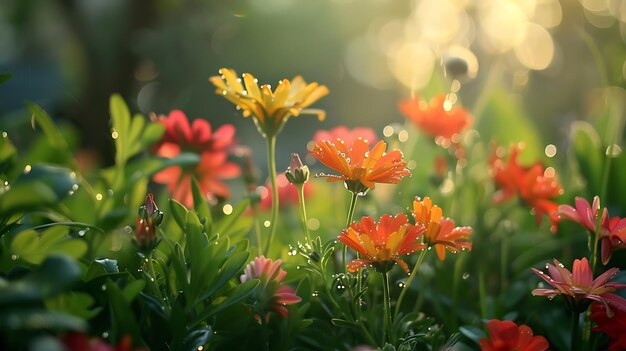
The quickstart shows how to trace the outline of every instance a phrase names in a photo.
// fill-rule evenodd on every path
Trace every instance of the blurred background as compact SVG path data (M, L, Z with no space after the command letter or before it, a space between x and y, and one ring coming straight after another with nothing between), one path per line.
M190 118L203 117L216 126L226 123L236 124L238 138L255 149L264 150L264 144L250 121L244 120L229 102L216 95L207 79L224 66L252 73L263 83L275 85L278 80L301 74L307 80L327 85L331 93L314 106L327 110L328 119L321 123L309 116L288 123L279 140L278 169L286 168L290 151L303 152L316 129L328 129L337 125L373 127L379 134L385 125L405 122L397 107L398 101L414 94L430 97L439 92L450 92L451 79L445 77L442 62L458 57L468 65L458 96L459 102L475 113L484 112L485 94L500 94L522 105L525 118L536 126L543 141L559 145L570 121L591 118L594 89L626 85L626 0L411 0L228 0L3 0L0 6L0 72L13 75L0 89L0 122L3 130L17 130L30 127L30 117L23 107L26 99L42 104L55 119L76 128L76 142L106 165L113 161L107 100L112 93L121 93L135 112L165 114L174 109L183 109ZM19 146L19 133L11 134ZM263 161L264 152L255 156Z

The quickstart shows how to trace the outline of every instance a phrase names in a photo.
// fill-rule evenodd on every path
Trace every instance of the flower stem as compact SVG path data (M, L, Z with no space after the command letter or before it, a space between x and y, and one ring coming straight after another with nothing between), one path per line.
M357 193L356 195L353 191L349 207L345 228L348 228L352 222L355 210L358 197ZM347 247L348 246L344 245L342 251L342 266L345 270L346 269L346 265Z
M298 195L300 208L301 222L305 236L306 236L306 243L310 245L311 240L310 238L310 234L307 225L307 217L305 201L304 196L304 184L300 184L296 185L298 189Z
M425 248L421 252L414 267L412 272L410 274L408 279L406 283L403 287L401 291L395 307L394 318L397 318L402 303L405 295L411 284L413 280L417 274L420 266L423 261L427 251Z
M509 250L508 237L508 233L503 233L501 240L501 247L500 278L500 293L503 295L507 285L507 269L509 262Z
M165 302L165 300L162 294L158 284L156 273L153 262L155 254L155 250L152 250L149 255L147 259L147 264L150 277L150 281L156 297L160 304Z
M579 325L579 313L576 311L572 311L571 330L571 345L570 350L575 351L578 349L578 345L579 341L578 339Z
M272 189L272 203L270 225L270 233L264 252L268 254L274 237L277 225L279 205L279 199L278 190L276 182L276 171L275 152L276 136L267 136L267 143L268 165L269 172L270 182Z
M384 273L382 273L383 281L383 299L384 311L383 332L383 336L382 340L381 347L384 347L385 343L388 342L391 336L391 329L392 323L391 308L390 291L388 271Z

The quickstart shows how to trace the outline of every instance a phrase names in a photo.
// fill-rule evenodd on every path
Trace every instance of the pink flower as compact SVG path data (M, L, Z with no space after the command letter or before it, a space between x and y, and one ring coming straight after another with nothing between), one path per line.
M597 324L592 329L597 332L601 332L607 335L610 341L608 351L618 351L626 349L626 312L615 309L613 317L609 317L604 305L597 303L593 303L591 307L591 320Z
M563 205L559 206L558 211L563 218L577 223L584 227L591 232L595 232L596 222L600 207L600 200L598 196L595 196L593 200L593 205L590 205L586 199L579 197L575 197L575 208L569 205Z
M364 140L370 145L375 144L378 140L374 131L369 128L362 128L358 127L351 130L344 126L339 126L329 130L318 130L314 136L311 145L313 145L324 140L328 140L333 142L338 139L343 140L347 145L351 145L359 138Z
M602 262L605 266L610 259L614 250L622 248L626 248L626 218L621 218L616 216L609 219L608 213L605 208L605 214L603 218L600 237L601 243L601 254Z
M168 117L161 116L158 121L165 126L166 130L161 140L157 145L156 154L161 157L172 158L186 151L194 152L200 154L200 162L195 166L181 168L177 166L168 168L154 175L153 180L154 182L166 185L173 198L190 208L193 204L193 197L191 191L191 179L194 175L198 181L201 191L210 199L217 197L225 198L229 196L229 189L221 180L233 178L240 174L240 168L235 164L227 160L229 150L235 145L234 134L234 127L230 125L224 125L213 132L209 123L204 120L196 119L191 126L183 111L173 110Z
M513 321L502 321L493 319L486 323L490 338L484 338L479 341L480 345L482 351L543 351L548 350L549 344L543 336L533 336L533 330L525 325L517 326Z
M266 321L269 321L270 313L270 309L285 319L289 313L286 306L300 302L301 298L295 294L295 290L282 282L287 273L280 266L282 262L280 259L274 261L261 255L249 263L240 279L242 283L252 279L260 279L260 284L256 290L254 297L256 301L255 308L255 319L260 320L260 313L264 314Z
M538 269L532 268L532 270L555 289L547 289L539 288L532 291L533 296L545 296L551 299L558 295L563 295L566 299L569 307L579 313L585 311L592 301L596 301L602 303L605 307L607 314L612 317L613 313L610 306L626 312L626 300L612 292L621 289L626 288L626 284L613 282L607 282L619 272L619 268L611 268L599 276L594 280L591 268L587 259L583 258L582 260L576 259L573 264L573 273L566 269L558 260L554 259L554 265L549 264L545 265L549 272L549 276Z

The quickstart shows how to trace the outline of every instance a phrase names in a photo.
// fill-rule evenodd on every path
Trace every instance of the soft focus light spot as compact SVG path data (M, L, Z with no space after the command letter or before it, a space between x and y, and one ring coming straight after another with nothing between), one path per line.
M538 70L542 70L547 68L553 60L555 48L554 47L554 43L551 36L547 30L536 24L530 23L525 26L525 37L519 46L515 47L515 55L523 65L531 69Z
M390 59L389 63L392 73L399 82L410 89L418 89L423 87L429 82L434 66L435 56L432 50L422 42L407 43L401 46L395 51L390 53Z
M562 9L560 4L558 0L539 0L537 3L537 7L534 14L533 20L538 24L547 29L556 27L561 23L562 19Z
M317 218L311 218L307 220L307 225L308 229L312 230L316 230L319 229L321 223L320 222Z
M547 167L544 172L544 176L550 178L555 177L556 173L555 169L552 167Z
M551 158L555 156L557 152L557 150L556 146L552 144L548 144L545 148L545 150L544 151L546 156Z
M115 139L113 140L117 139L119 135L117 131L113 130L111 134L112 139Z
M7 138L8 136L7 132L2 132L2 136L3 138ZM625 63L626 65L626 62Z
M458 32L460 27L461 7L451 1L441 0L422 0L415 11L412 19L407 24L407 36L410 37L415 32L419 33L423 40L431 44L436 45L446 44L450 42Z
M520 44L524 39L525 29L528 19L519 3L509 0L500 0L498 1L487 1L481 3L480 24L485 46L489 50L495 53L501 53L513 48Z
M398 134L398 139L399 141L404 143L405 142L408 140L409 136L408 132L405 130L401 130Z
M516 86L525 86L528 82L529 78L527 69L522 71L519 71L514 73L513 81Z
M586 10L597 12L600 11L607 10L608 1L604 0L580 0L580 2Z
M233 206L229 204L225 204L227 205L224 205L222 210L225 215L230 215L233 211Z
M263 227L269 228L271 224L272 223L268 220L266 220L267 221L264 221L263 225L265 226Z
M451 111L452 109L452 102L448 100L445 100L443 104L443 107L445 111Z
M144 85L140 90L137 96L137 104L140 110L144 113L148 113L154 110L155 103L158 98L158 94L160 86L160 83L156 82L151 82Z
M103 199L103 195L101 193L97 193L95 197L97 201L101 201Z
M588 21L590 23L594 26L598 28L610 28L614 24L616 19L612 16L610 14L608 10L604 9L604 10L596 12L596 11L585 10L584 13L585 17Z
M379 51L375 45L377 40L362 36L351 41L347 46L345 56L346 70L354 79L366 85L379 89L389 87L392 82L391 78L385 64L387 60L383 52Z
M461 83L457 80L456 79L452 81L451 86L451 92L453 92L455 93L459 91L461 87Z
M615 157L619 156L622 152L622 148L618 145L617 144L613 144L608 147L606 151L606 155L611 157Z
M385 126L383 130L383 135L386 137L390 137L392 136L394 132L394 128L391 126Z
M265 197L269 196L269 189L263 186L258 186L256 189L256 191L259 195L261 198L265 198Z
M24 171L24 173L30 173L31 169L32 171L32 166L30 165L26 165Z
M440 190L442 194L446 195L450 193L454 190L454 182L450 179L449 178L444 180L440 187Z
M416 168L417 164L418 163L414 160L409 160L407 163L407 168L410 170L414 170Z

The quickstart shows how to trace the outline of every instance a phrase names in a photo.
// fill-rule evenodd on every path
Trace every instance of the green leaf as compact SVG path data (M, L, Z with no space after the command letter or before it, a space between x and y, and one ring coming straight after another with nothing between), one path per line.
M342 319L336 318L331 319L331 321L333 325L341 327L354 328L358 327L358 325L356 323L352 322Z
M87 329L87 325L83 319L62 312L48 311L38 308L24 308L20 309L6 309L0 312L0 329L6 332L29 330L64 331L68 330L79 331L83 331Z
M572 124L572 145L575 156L578 163L581 174L586 180L589 188L589 195L599 194L602 180L602 175L604 160L604 154L599 135L592 125L583 121L577 121Z
M194 330L188 333L184 339L182 345L182 350L197 350L201 349L204 345L208 344L210 338L212 334L212 330L210 326L206 326L206 327Z
M93 297L88 294L79 292L69 292L69 293L46 299L45 304L46 308L51 311L57 311L62 312L85 319L90 319L97 315L101 309L101 307L91 308L95 301Z
M231 291L225 294L226 298L215 303L195 320L193 324L201 323L213 315L241 301L246 298L251 294L252 294L259 284L260 280L255 279L244 282L236 287Z
M114 142L116 147L116 151L115 160L117 165L124 165L129 157L129 144L131 141L129 138L130 130L131 116L127 105L121 96L117 94L113 94L110 99L110 111L113 133L117 133L117 135Z
M461 326L459 329L460 332L467 337L472 340L478 343L479 340L484 337L484 333L480 328L473 326Z
M186 218L188 210L187 211L186 207L177 201L173 199L169 199L170 210L172 215L175 221L181 230L185 229Z
M50 117L43 108L36 104L31 102L26 102L27 106L29 110L32 114L32 119L33 127L37 124L41 127L44 133L50 144L54 147L59 149L59 151L66 152L68 151L68 145L63 134L56 126Z
M175 276L175 280L177 284L175 291L188 291L189 285L187 269L185 261L185 257L181 247L179 243L176 243L172 251L172 257L171 266L174 271Z
M194 206L194 208L200 217L204 220L204 224L207 232L211 232L212 219L210 210L207 202L204 195L203 195L196 178L192 176L192 191Z
M132 301L136 298L146 285L146 281L144 280L136 280L129 283L125 286L123 290L123 294L127 302L128 301Z
M117 340L125 335L130 335L134 343L138 344L142 340L140 330L131 307L130 301L126 299L123 293L115 283L110 280L109 279L105 285L111 311L111 337L113 340Z
M65 254L73 258L80 258L87 250L87 244L81 238L73 238L68 235L69 228L65 226L54 226L40 234L34 230L29 230L23 231L17 234L11 243L11 253L24 260L30 263L37 264L43 261L47 257L53 254Z
M215 281L210 283L210 287L208 291L203 294L199 299L199 301L203 301L207 299L220 289L240 272L242 271L244 267L247 262L249 256L249 252L242 252L229 257L226 261L220 270L218 277Z
M5 135L0 135L0 174L5 174L9 172L13 169L16 160L17 150L11 142L9 138L4 136Z

